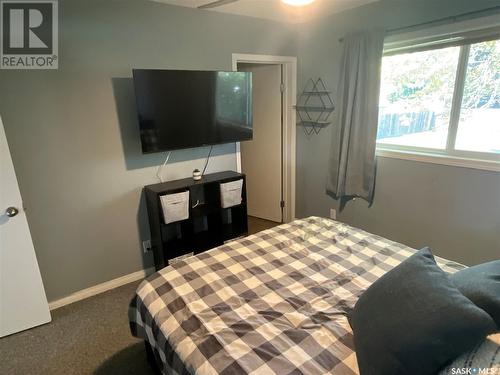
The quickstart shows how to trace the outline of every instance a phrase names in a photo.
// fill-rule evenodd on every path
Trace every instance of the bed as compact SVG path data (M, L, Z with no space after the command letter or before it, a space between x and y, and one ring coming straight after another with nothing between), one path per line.
M137 337L144 339L151 350L162 373L167 374L358 374L352 334L346 315L369 285L416 251L409 247L332 220L316 217L310 217L286 224L237 240L171 265L150 276L140 284L130 305L129 316L131 331ZM461 264L436 257L437 262L445 272L452 273L465 267Z

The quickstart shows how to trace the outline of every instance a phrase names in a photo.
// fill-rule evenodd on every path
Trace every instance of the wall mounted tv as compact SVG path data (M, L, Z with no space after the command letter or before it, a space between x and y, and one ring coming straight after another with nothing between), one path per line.
M134 69L133 74L142 148L142 153L149 153L248 140L252 139L252 75L248 72L200 71L172 70L156 70Z

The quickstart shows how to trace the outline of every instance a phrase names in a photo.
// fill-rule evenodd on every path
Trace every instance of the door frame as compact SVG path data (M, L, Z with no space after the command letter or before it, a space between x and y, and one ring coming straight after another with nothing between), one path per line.
M232 70L237 71L238 63L266 64L281 65L283 74L284 88L282 100L283 136L282 142L283 148L282 160L283 164L283 198L285 205L283 212L283 222L289 222L295 219L296 174L296 114L295 109L297 85L297 58L293 56L287 56L265 55L232 53ZM237 171L241 173L241 158L240 143L236 142L236 157Z

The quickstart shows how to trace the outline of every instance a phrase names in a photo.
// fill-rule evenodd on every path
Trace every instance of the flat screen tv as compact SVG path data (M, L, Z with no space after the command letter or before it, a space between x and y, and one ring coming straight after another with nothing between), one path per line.
M160 70L133 69L133 76L143 154L148 153L248 140L252 139L252 75L248 72Z

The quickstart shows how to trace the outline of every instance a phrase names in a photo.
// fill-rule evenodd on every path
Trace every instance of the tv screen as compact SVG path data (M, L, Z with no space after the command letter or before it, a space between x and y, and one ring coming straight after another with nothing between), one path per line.
M170 70L155 70L133 69L133 75L143 153L148 153L248 140L252 139L252 75L248 72L200 71Z

